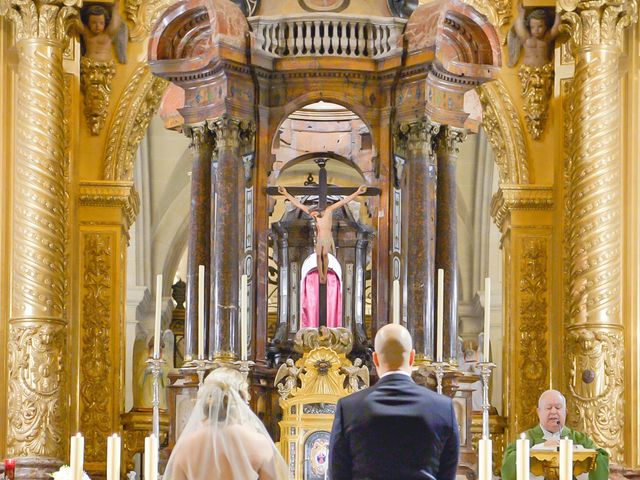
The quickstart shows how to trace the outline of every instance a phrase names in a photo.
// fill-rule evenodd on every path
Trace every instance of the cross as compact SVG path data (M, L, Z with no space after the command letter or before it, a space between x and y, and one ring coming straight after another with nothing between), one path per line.
M335 195L346 196L355 192L358 187L336 187L327 185L327 176L326 165L328 158L323 157L315 159L315 163L319 166L319 181L317 186L287 187L287 191L293 196L310 195L318 195L318 207L321 211L327 208L327 195ZM327 326L327 297L326 284L319 283L318 297L319 313L319 326ZM367 187L367 191L362 195L367 196L379 195L380 190L375 187ZM279 195L277 187L266 187L267 194L275 196Z

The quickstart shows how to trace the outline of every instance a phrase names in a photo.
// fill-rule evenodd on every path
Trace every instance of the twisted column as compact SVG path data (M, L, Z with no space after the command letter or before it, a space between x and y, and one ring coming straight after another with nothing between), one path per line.
M63 371L68 363L67 351L68 321L65 314L66 282L66 222L67 218L66 189L66 139L64 111L64 91L62 57L67 41L66 26L78 14L73 2L59 2L8 1L0 3L0 15L7 15L15 24L15 41L18 53L15 134L16 142L14 170L11 305L8 333L8 365L7 456L19 457L17 476L21 478L48 478L47 472L57 468L66 456L69 414L66 379Z
M209 306L210 286L210 271L211 190L211 164L212 142L211 134L205 125L187 126L184 131L191 138L190 149L193 155L193 160L191 178L191 199L187 267L187 298L185 322L185 339L184 343L185 361L189 361L197 357L198 319L198 271L199 265L205 265L205 305ZM208 338L208 309L205 307L205 327L204 338ZM207 346L205 342L205 357Z
M565 3L562 15L563 27L571 36L572 52L575 58L575 72L567 112L569 129L568 166L569 185L568 198L569 301L570 312L565 334L566 344L565 371L569 373L568 402L572 421L578 429L587 432L599 445L608 449L614 462L621 462L624 449L624 328L620 310L621 298L621 218L622 214L621 181L622 158L620 144L621 110L619 88L619 62L623 34L626 27L637 20L636 0L574 1Z
M437 162L435 150L435 139L440 127L424 119L415 122L402 124L397 127L394 137L396 151L406 158L408 165L408 203L412 209L411 222L408 226L407 234L409 239L407 253L408 260L407 277L408 298L407 309L407 325L413 337L417 363L425 362L434 357L433 335L434 331L434 292L435 242Z
M448 126L438 135L437 163L438 161L437 190L436 255L435 259L436 269L444 269L443 348L443 360L452 364L457 364L458 315L457 311L458 289L457 276L458 272L457 251L457 208L456 193L457 189L456 174L456 163L459 151L459 145L466 139L466 130Z

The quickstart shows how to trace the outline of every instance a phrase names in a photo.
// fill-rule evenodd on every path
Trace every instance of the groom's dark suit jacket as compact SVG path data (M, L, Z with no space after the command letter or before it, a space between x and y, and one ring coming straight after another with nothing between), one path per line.
M330 480L422 480L426 479L455 480L459 449L459 433L452 402L450 398L435 393L414 383L411 377L395 372L381 378L376 385L343 398L338 402L331 435L330 454Z

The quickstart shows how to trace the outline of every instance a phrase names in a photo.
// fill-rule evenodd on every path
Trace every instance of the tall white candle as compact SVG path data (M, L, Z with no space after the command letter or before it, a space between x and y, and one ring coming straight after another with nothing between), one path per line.
M400 324L400 283L398 279L393 280L393 318L392 320L394 324Z
M151 464L152 460L151 447L151 441L150 437L145 437L144 458L144 479L146 480L151 479Z
M72 436L70 439L70 465L72 480L76 480L77 463L78 459L77 454L77 445L76 436Z
M113 437L108 435L107 440L107 455L106 472L106 476L107 480L114 480L113 464L114 460L114 454Z
M156 280L156 296L155 315L154 332L153 355L156 359L160 358L160 338L161 324L162 302L162 275L158 274Z
M119 480L120 478L121 451L121 439L119 435L115 434L113 435L114 441L113 440L114 456L114 466L113 470L114 474L114 480Z
M517 468L516 476L517 480L529 480L530 474L530 454L529 441L524 433L522 433L521 438L517 440L516 447L516 470Z
M490 314L491 306L490 302L491 294L491 281L488 276L485 280L485 293L484 326L483 361L488 362L490 361Z
M247 344L248 340L247 303L248 277L244 273L241 278L240 305L241 314L240 317L241 357L241 361L246 361L248 356L248 348Z
M78 480L82 480L83 476L83 471L84 449L84 440L83 436L78 432L75 437L76 445L76 461L75 468L73 471L74 478Z
M573 476L573 441L570 439L560 439L559 458L559 480L572 480Z
M492 480L492 443L490 439L484 437L478 441L478 447L479 457L478 466L479 464L478 473L478 480Z
M205 341L204 323L205 301L205 269L204 265L199 265L198 270L198 359L204 359Z
M437 282L437 325L436 362L443 362L443 323L444 301L444 269L438 269Z

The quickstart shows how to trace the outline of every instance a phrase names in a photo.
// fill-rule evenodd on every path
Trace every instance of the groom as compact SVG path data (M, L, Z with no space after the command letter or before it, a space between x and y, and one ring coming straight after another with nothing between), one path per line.
M380 329L375 338L375 350L373 360L380 378L375 386L355 393L338 401L331 437L329 461L330 480L423 480L428 479L455 480L458 460L459 440L458 427L451 399L433 392L412 382L411 374L415 353L412 347L412 339L407 329L397 324L389 324Z

